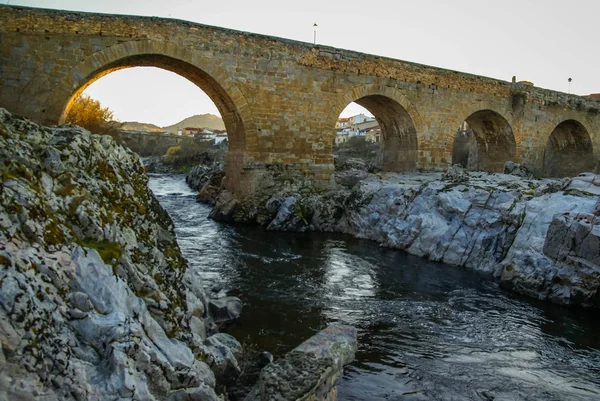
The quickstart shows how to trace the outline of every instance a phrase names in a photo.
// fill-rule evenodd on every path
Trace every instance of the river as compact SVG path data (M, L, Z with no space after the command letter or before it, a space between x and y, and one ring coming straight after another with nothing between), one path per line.
M401 251L385 249L373 242L340 235L313 233L306 234L269 232L253 225L227 225L207 219L211 207L196 203L194 193L186 186L183 176L154 176L150 180L150 187L174 220L179 245L191 268L200 272L207 288L219 293L238 296L245 303L241 322L228 331L242 342L280 356L330 323L342 322L359 328L359 348L354 362L347 367L338 388L340 401L364 400L600 400L600 313L566 308L526 299L504 291L490 278L462 268L429 262Z

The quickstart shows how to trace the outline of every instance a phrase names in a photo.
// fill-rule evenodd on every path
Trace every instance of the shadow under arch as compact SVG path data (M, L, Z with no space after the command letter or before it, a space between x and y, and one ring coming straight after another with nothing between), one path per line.
M52 91L46 104L47 114L50 124L62 123L74 99L92 83L103 76L120 69L143 66L161 68L177 74L189 80L205 92L214 103L221 114L228 134L229 150L227 157L228 173L242 169L244 153L255 150L248 143L255 145L257 141L257 135L251 112L244 96L232 80L228 78L224 70L213 62L190 49L168 42L144 41L122 43L109 47L92 54L75 66ZM232 170L233 165L238 165L239 169ZM230 176L228 180L235 178Z
M583 172L593 172L595 169L595 165L592 140L588 131L581 123L572 119L560 122L549 135L544 153L543 166L543 174L547 177L558 177L575 176Z
M422 121L416 109L401 91L395 88L379 85L369 85L356 87L339 98L327 119L328 123L327 132L332 132L332 137L336 136L333 128L340 114L347 105L353 102L358 104L368 110L375 117L381 128L382 137L380 153L378 163L384 171L408 171L417 169L418 157L418 137L417 133L422 131Z
M517 154L516 141L511 127L508 121L499 113L489 109L475 111L461 124L453 140L452 157L452 164L458 164L471 170L481 170L491 172L503 172L505 161L515 161Z

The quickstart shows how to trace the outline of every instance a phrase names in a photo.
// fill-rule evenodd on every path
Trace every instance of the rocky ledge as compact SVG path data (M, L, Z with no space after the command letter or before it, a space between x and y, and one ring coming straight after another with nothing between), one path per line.
M242 351L239 343L232 337L222 333L215 334L213 317L239 316L240 304L234 299L210 304L198 276L188 269L176 242L172 221L148 189L144 168L136 155L116 144L110 137L93 135L78 127L43 128L0 108L0 400L218 400L214 385L239 373L236 357Z
M243 401L337 401L337 384L343 373L343 367L354 359L357 348L357 331L354 327L342 325L331 325L304 342L280 359L267 365L260 373L259 381Z
M403 250L432 260L465 267L491 274L498 279L503 287L536 298L562 304L600 307L600 187L600 176L590 173L560 180L532 178L527 170L513 163L507 163L508 174L495 174L480 172L467 172L456 165L445 172L387 174L374 174L354 168L336 172L329 192L311 195L287 182L285 187L246 201L236 199L228 192L220 193L212 217L237 221L254 221L266 225L269 230L340 232L377 241L384 246Z

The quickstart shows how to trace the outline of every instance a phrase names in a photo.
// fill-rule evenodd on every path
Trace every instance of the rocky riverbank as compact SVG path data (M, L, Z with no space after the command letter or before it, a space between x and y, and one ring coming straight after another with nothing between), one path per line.
M517 165L509 164L511 174L493 174L481 172L467 172L458 167L451 168L446 172L387 174L375 174L350 166L334 175L330 191L319 194L308 194L290 184L251 200L240 200L225 191L220 194L212 216L218 219L259 223L271 230L340 232L376 241L387 247L399 249L437 261L466 267L494 275L505 288L535 298L562 304L600 307L600 220L599 215L600 176L589 173L560 180L530 178L529 172Z
M117 145L110 137L93 135L77 127L45 128L0 110L0 359L0 399L21 400L219 400L214 387L239 373L236 357L242 352L239 343L232 337L216 331L216 321L239 317L240 305L236 298L211 303L198 276L188 269L177 244L171 220L148 188L143 165L135 154Z

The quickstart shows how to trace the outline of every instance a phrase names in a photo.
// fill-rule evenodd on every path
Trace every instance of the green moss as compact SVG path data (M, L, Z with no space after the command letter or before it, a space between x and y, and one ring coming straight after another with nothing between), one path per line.
M136 201L134 201L134 203L136 206L138 214L143 215L147 214L146 213L146 207L142 204Z
M92 343L89 343L90 347L94 350L97 355L99 359L102 359L102 355L100 351L99 347L98 347Z
M164 333L166 334L168 338L173 339L177 337L177 335L180 331L180 330L173 328L175 329L168 330Z
M44 229L44 240L47 245L54 245L54 246L66 243L66 237L64 233L61 229L59 224L55 221L52 221L46 225Z
M11 267L12 265L12 261L8 258L4 256L0 255L0 265Z
M579 197L586 197L591 198L589 197L594 197L595 195L576 189L568 189L562 192L565 193L563 194Z
M83 196L79 196L72 199L69 205L69 213L71 216L75 216L77 208L79 207L88 196L84 195Z
M205 362L208 361L208 355L206 352L199 350L195 355L195 359L199 361Z
M181 255L179 248L176 246L166 246L162 251L165 256L170 267L174 269L180 269L185 267L185 261Z
M301 202L299 202L296 212L297 216L302 220L304 224L308 226L309 225L308 220L309 219L310 219L312 214L307 206Z
M80 246L96 250L106 264L113 265L114 261L118 261L120 258L123 252L121 245L117 243L113 242L103 241L99 242L94 240L88 240L90 239L79 242Z
M97 169L98 175L101 180L109 182L112 184L118 184L118 178L113 168L103 160L99 160Z
M27 211L30 218L36 220L42 219L46 217L47 213L45 209L44 208L42 201L39 201L35 204L31 205Z
M33 173L24 165L14 161L10 160L5 160L4 164L5 164L6 169L1 172L2 181L6 181L14 179L22 179L30 181L34 178Z
M130 252L130 256L132 261L137 264L137 263L141 263L142 259L142 254L140 250L136 248L137 249L132 249Z
M65 197L72 195L75 190L78 186L79 185L72 183L68 183L70 184L63 185L62 187L55 191L55 192L58 196Z
M160 303L162 300L158 291L150 288L146 286L145 286L136 291L136 295L141 298L145 298L154 300L156 303Z

